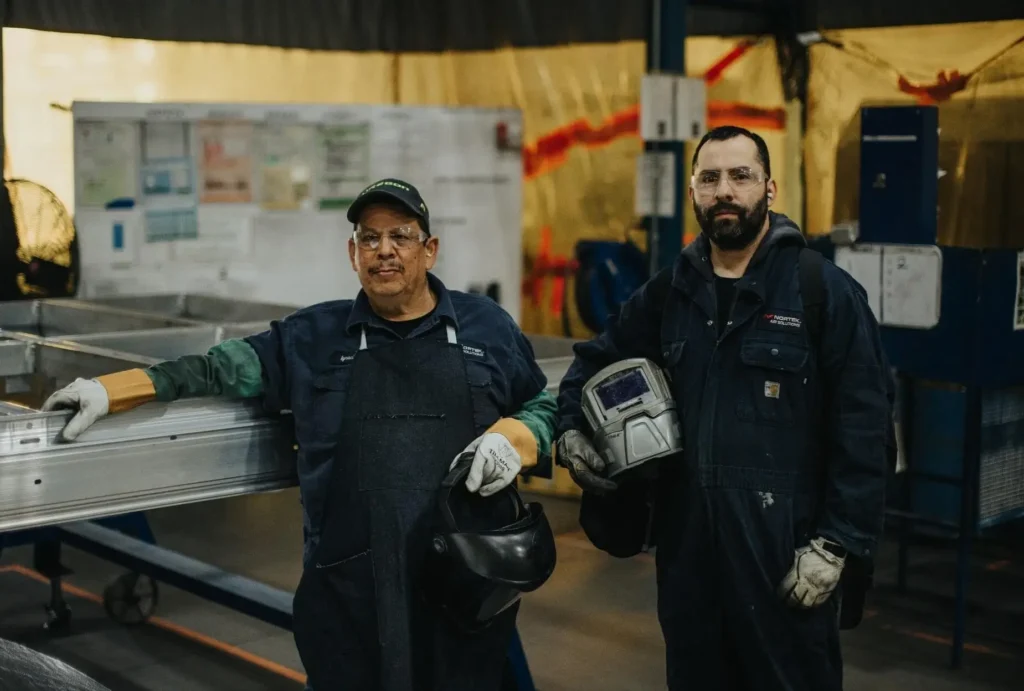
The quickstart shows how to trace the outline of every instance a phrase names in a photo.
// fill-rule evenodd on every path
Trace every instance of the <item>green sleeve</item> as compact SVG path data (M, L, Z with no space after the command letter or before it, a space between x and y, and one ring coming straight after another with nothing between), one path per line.
M182 398L212 396L221 396L234 399L254 398L263 393L262 365L254 349L242 339L229 339L213 347L204 355L190 355L154 365L145 370L154 385L157 401L169 402Z
M556 400L553 395L544 389L533 398L526 402L520 410L511 416L524 424L532 433L537 443L538 457L538 464L527 474L551 477L551 460L550 456L554 435L556 421L557 405Z

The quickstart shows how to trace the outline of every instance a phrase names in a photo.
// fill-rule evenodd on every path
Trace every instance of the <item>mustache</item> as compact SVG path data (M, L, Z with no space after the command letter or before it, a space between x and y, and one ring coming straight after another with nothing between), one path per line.
M402 272L404 271L404 267L400 264L382 264L370 268L370 273L378 273L382 271L391 270Z
M723 202L718 202L707 210L706 213L707 217L712 217L721 212L727 212L734 213L741 218L745 215L746 209L740 206Z

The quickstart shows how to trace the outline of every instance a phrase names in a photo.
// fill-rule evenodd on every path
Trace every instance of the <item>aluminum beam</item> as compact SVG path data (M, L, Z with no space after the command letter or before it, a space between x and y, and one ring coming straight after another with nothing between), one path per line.
M60 343L43 341L33 346L34 360L32 374L46 382L47 394L80 378L94 378L102 375L133 368L142 368L158 363L161 359L74 343Z
M40 300L40 324L48 331L39 335L49 336L52 332L58 335L109 332L200 325L195 321L138 311L105 307L70 299L66 300Z
M258 321L235 324L225 324L218 327L221 335L221 339L224 340L235 338L239 338L264 332L270 328L270 321Z
M66 523L291 487L297 483L294 445L289 416L265 418L254 405L223 401L201 400L149 405L100 420L73 443L58 442L57 435L71 416L70 412L40 413L0 417L0 532Z
M0 413L0 532L88 520L127 513L290 487L296 485L294 440L290 416L266 417L255 404L203 398L166 404L152 404L100 420L73 444L61 443L56 437L72 414L68 412L38 413L9 407ZM29 376L42 396L78 377L89 377L156 363L161 359L78 343L19 336L0 342L0 370L11 376ZM573 357L545 358L537 361L548 380L548 390L555 393ZM199 331L167 329L169 340L185 331L194 334ZM133 334L113 334L110 338L130 338ZM160 334L135 334L143 340ZM202 335L209 338L211 330L203 329Z
M0 377L20 376L30 374L33 370L34 355L32 343L22 340L5 340L0 342Z
M93 304L134 310L209 323L226 323L247 322L280 319L300 309L294 306L234 299L209 295L183 293L185 294L162 294L138 296L121 296L88 300Z
M0 329L13 330L19 330L31 329L37 325L39 318L39 300L20 301L0 302Z
M34 409L20 404L7 401L0 401L0 415L17 415L36 412Z
M50 342L73 345L77 344L166 360L174 359L183 355L203 354L222 340L221 327L211 326L158 329L107 333L82 334L60 339L50 339Z
M92 304L72 299L42 299L29 301L0 302L0 328L10 331L22 332L47 337L89 333L98 333L146 329L204 325L201 322L138 311Z

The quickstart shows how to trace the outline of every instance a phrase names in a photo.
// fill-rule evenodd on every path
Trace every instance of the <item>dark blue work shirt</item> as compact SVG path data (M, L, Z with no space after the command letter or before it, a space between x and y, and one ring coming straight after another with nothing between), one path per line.
M401 339L398 328L374 313L363 290L355 300L330 301L310 306L271 324L269 331L245 338L260 358L264 382L263 405L269 412L292 411L298 448L298 473L303 502L308 555L318 529L340 431L352 363L359 348L361 333L364 326L369 349ZM465 358L468 380L473 396L476 433L481 434L499 418L513 415L546 388L546 378L536 363L532 346L508 312L488 297L448 290L439 279L428 273L428 282L437 299L436 307L406 338L446 338L446 325L453 325Z
M587 430L579 402L585 382L605 365L630 357L646 357L670 373L685 440L683 462L666 468L658 486L668 494L659 510L664 531L658 546L665 558L669 534L711 520L724 522L736 507L709 506L706 516L688 519L681 515L696 503L685 492L719 493L735 499L747 492L752 511L744 519L748 535L762 535L760 523L772 517L760 503L772 496L776 513L786 507L792 530L787 540L805 540L804 531L829 538L860 556L875 550L882 526L892 383L885 364L878 327L862 290L850 276L830 262L825 263L824 334L819 348L813 345L804 323L804 306L798 274L798 255L806 243L798 228L785 216L771 212L771 228L741 279L725 294L732 303L720 310L707 237L701 236L686 248L671 267L660 272L631 297L601 336L574 346L575 360L560 385L558 435L569 429ZM792 543L779 551L789 557ZM784 503L777 497L797 497Z

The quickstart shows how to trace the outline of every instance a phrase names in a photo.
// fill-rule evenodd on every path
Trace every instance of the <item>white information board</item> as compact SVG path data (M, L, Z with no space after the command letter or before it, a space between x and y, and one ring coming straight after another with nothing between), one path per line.
M877 245L855 245L848 247L837 247L834 262L838 267L844 269L864 287L870 307L875 316L876 320L880 320L882 291L882 254L881 247Z
M72 107L74 125L75 217L82 257L81 297L174 292L197 292L304 306L325 300L354 297L360 286L350 264L347 245L352 229L344 215L353 198L369 183L390 176L414 183L430 209L431 233L440 239L439 260L433 272L452 289L484 291L492 282L498 284L500 303L518 322L520 315L522 184L522 162L519 148L498 146L498 128L521 131L521 113L514 109L381 106L75 102Z
M835 264L845 270L865 288L870 306L880 324L905 328L928 329L938 325L941 311L942 252L936 245L863 244L836 248Z
M882 252L882 314L880 323L885 325L924 329L932 328L938 324L940 315L942 255L938 246L885 245Z

